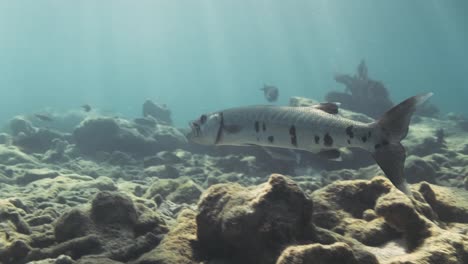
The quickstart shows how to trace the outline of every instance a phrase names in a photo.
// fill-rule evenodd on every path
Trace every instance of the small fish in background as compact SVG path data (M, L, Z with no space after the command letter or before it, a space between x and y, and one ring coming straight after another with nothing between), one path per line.
M263 88L259 89L262 90L264 92L264 96L268 102L273 102L277 101L279 95L279 91L277 87L265 84Z
M90 105L89 104L85 104L80 107L86 112L90 112L92 109Z
M41 121L48 122L52 122L53 120L50 116L43 114L35 114L35 117Z

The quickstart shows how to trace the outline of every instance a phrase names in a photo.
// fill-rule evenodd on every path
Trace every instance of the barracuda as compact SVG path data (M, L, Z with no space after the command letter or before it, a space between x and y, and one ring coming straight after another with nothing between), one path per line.
M260 146L293 149L325 154L329 157L339 157L339 148L348 147L356 147L364 149L370 152L382 170L395 186L405 193L410 193L403 174L406 152L400 141L406 137L411 117L417 106L426 101L433 93L428 93L411 97L390 109L378 120L372 123L364 123L344 118L338 115L338 105L331 103L325 103L310 107L255 106L234 108L202 115L199 119L191 122L191 131L187 136L189 140L195 143L206 145Z

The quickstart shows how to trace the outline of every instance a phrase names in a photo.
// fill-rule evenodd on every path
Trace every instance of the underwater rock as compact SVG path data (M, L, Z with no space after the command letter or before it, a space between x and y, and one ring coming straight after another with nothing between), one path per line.
M137 220L137 213L133 203L131 199L123 194L104 191L99 193L95 197L92 202L91 213L91 217L96 223L101 224L113 224L134 225Z
M5 133L0 133L0 144L6 145L10 145L12 144L12 140L13 140L11 136L9 134Z
M87 213L79 209L75 208L64 214L60 216L54 224L54 231L55 237L58 242L63 242L75 238L84 236L90 234L92 230L92 222Z
M203 189L197 184L191 180L187 180L178 186L178 188L173 192L169 194L166 198L167 199L176 203L183 203L192 204L197 202L203 191Z
M48 150L54 146L54 140L64 140L66 136L59 132L43 128L39 128L30 134L25 134L21 133L13 138L13 144L19 147L27 152L36 153L44 153Z
M197 236L196 214L193 210L186 209L179 214L177 221L167 235L164 237L159 246L145 254L135 261L135 264L162 264L185 263L198 263L196 249L198 248Z
M65 157L65 152L67 148L68 144L66 141L57 138L52 140L52 144L51 149L50 149L43 155L42 160L43 162L52 163L63 161Z
M430 190L439 188L422 182L419 189L423 196L415 191L414 198L410 198L393 187L387 179L382 177L378 177L369 182L360 180L336 182L313 193L312 197L314 202L314 223L323 227L356 239L366 245L365 249L376 256L381 263L465 263L468 259L468 237L463 234L467 231L452 229L444 230L451 221L463 221L462 213L451 219L445 218L446 223L440 222L439 216L446 212L434 206L435 197ZM466 212L468 205L464 199L455 202L454 198L460 192L456 191L452 196L441 195L436 197L452 205L451 212ZM367 241L362 239L362 231L372 234L372 229L379 226L381 237L376 241ZM372 226L361 221L361 231L355 234L353 226L369 215L372 209L371 223L378 221L385 224ZM450 193L456 189L441 187L446 189L446 193Z
M371 181L360 180L348 181L341 181L335 182L327 186L312 193L311 197L314 202L314 211L313 218L314 222L317 226L331 230L344 235L348 235L369 246L383 241L392 239L395 235L394 231L387 228L385 223L375 219L369 222L362 220L365 214L369 214L369 210L373 210L377 198L383 194L389 192L392 186L388 181L383 178L375 178Z
M113 251L107 254L110 259L125 262L127 262L138 257L147 252L153 249L159 245L163 237L162 235L156 235L152 233L147 234L139 237L135 239L134 243L131 244ZM102 262L97 262L100 263Z
M138 218L136 223L133 229L136 235L139 236L144 235L148 233L160 234L164 234L169 231L164 220L162 216L159 212L149 208L141 204L136 204L138 214Z
M468 223L468 194L465 190L461 189L444 187L430 184L424 182L419 185L419 191L430 206L439 217L441 221L447 222Z
M236 184L223 184L211 186L203 195L199 204L199 212L196 218L197 222L197 237L201 247L209 256L218 256L224 252L231 252L238 261L250 263L271 263L276 259L284 246L294 242L303 240L306 233L306 229L312 215L312 203L294 182L283 176L273 174L267 183L249 189Z
M8 228L2 231L7 233L11 232L23 234L27 235L31 234L31 229L29 225L25 222L23 218L23 214L22 210L17 208L11 203L5 200L0 200L0 223L6 222Z
M343 243L335 243L330 245L314 244L296 246L292 246L287 248L283 251L276 264L303 264L307 263L322 264L336 263L345 264L359 264L358 260L355 257L351 248L347 244Z
M179 130L174 127L166 125L158 124L155 129L152 133L152 137L158 142L159 150L157 151L164 150L171 150L181 148L187 144L187 140L184 134Z
M147 157L145 157L143 162L145 168L152 166L162 165L165 164L172 165L174 164L181 163L183 160L178 156L172 152L168 151L162 151L153 156Z
M417 145L408 152L409 155L414 155L422 157L425 156L438 152L442 152L446 148L445 144L440 144L442 143L437 142L437 139L433 137L428 137L423 139L422 143Z
M41 260L28 262L28 264L76 264L76 262L69 256L65 255L61 255L56 258L49 258Z
M157 104L150 100L146 100L143 105L142 110L143 116L146 117L150 116L154 118L161 123L170 125L172 124L171 113L170 111L165 104Z
M0 145L0 161L1 159L3 165L7 165L28 164L39 164L38 160L34 157L26 154L16 147L12 146L10 146Z
M413 155L410 155L406 160L405 164L404 173L407 177L406 178L409 183L415 183L423 181L426 181L431 183L435 183L436 179L436 172L432 165L424 159Z
M415 112L415 115L427 117L438 117L440 113L440 111L438 107L432 103L426 102L417 108Z
M79 259L75 264L123 264L123 262L117 261L104 256L98 255L88 255L90 256L85 256ZM57 264L59 263L55 263L53 264Z
M33 169L25 171L23 175L18 176L16 179L16 183L20 185L25 185L32 182L43 179L48 178L54 178L60 175L59 174L59 173L55 171L48 169L45 168L41 169Z
M362 113L364 113L374 118L378 118L385 112L390 109L393 105L392 101L389 98L388 90L381 82L370 79L367 74L367 67L363 59L358 66L356 75L352 76L343 74L339 74L335 76L335 81L339 82L346 86L345 92L338 92L334 91L330 92L326 95L326 102L340 102L343 108Z
M133 165L137 163L130 155L121 151L113 151L106 161L113 165L123 166L128 165Z
M158 245L162 238L162 234L166 233L168 229L164 221L159 214L141 204L134 204L130 198L122 194L113 192L99 192L91 202L91 208L86 207L81 209L75 208L59 217L54 225L55 229L55 237L60 244L34 253L30 258L34 259L42 256L53 257L58 250L53 248L67 247L69 243L77 243L83 240L91 239L90 243L94 243L96 247L94 253L102 253L110 259L125 262L137 258L144 253L149 251ZM86 247L84 255L91 254ZM94 238L101 238L95 242Z
M382 216L389 225L396 230L403 233L406 241L410 250L414 249L421 244L423 240L431 235L430 230L429 230L431 226L426 219L419 214L409 198L392 188L392 191L380 197L376 202L375 209L377 215Z
M86 154L94 154L103 151L107 152L120 151L130 153L137 155L149 155L163 150L174 149L185 143L186 139L177 129L167 126L159 125L155 128L143 131L136 128L132 123L122 119L103 117L85 119L75 130L73 134L76 144L80 151Z
M71 258L76 259L80 258L81 256L98 253L102 251L102 244L98 236L94 235L87 235L89 236L80 237L46 248L36 249L32 249L27 256L25 261L30 261L42 259L47 258L55 258L63 254L68 254Z
M203 190L200 186L188 178L180 178L176 179L161 179L157 180L149 187L144 195L145 198L155 200L159 196L163 199L167 199L173 202L178 203L185 203L192 204L197 202Z
M232 172L251 173L256 167L256 158L253 156L242 157L242 156L229 155L215 160L215 166L225 172L230 173L228 172Z
M464 120L459 120L458 123L459 126L463 131L468 132L468 120L466 119L462 119Z
M75 130L73 134L78 148L85 154L91 154L100 151L104 151L111 152L119 150L125 152L142 153L142 154L150 152L152 148L156 148L156 141L150 138L144 136L139 133L126 121L118 119L103 117L98 118L92 118L84 120Z
M21 260L25 258L30 252L31 251L31 247L25 242L21 240L16 240L7 247L5 248L1 248L0 251L0 259L1 263L21 263Z
M179 177L179 171L174 167L170 165L160 165L156 166L153 166L145 168L144 173L147 177L156 177L164 179L168 179L169 178L173 179Z
M9 127L12 134L15 137L22 133L25 135L31 135L38 129L34 127L30 121L21 116L18 116L13 118L10 122Z
M77 190L77 191L81 190L92 189L96 189L100 191L116 191L117 187L112 179L108 177L104 176L101 176L96 179L93 179L89 181L83 181L79 183L76 184L69 189L72 190Z

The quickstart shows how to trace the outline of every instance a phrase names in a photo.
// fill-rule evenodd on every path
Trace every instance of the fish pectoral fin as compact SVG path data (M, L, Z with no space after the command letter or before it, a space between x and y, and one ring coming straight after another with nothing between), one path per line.
M273 159L289 161L295 161L296 163L300 163L301 158L300 154L290 149L277 148L267 147L262 147L263 150Z
M321 151L317 153L317 155L325 159L333 160L337 161L341 161L341 152L337 149L328 149L326 150L321 150Z
M327 103L322 103L312 106L313 108L321 110L330 114L338 114L339 106L341 104L334 102L325 102Z

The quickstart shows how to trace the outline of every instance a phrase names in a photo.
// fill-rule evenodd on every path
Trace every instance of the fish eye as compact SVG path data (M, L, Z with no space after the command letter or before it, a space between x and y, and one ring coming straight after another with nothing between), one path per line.
M207 118L207 116L205 115L201 115L199 121L200 119L200 124L204 124L206 122Z

